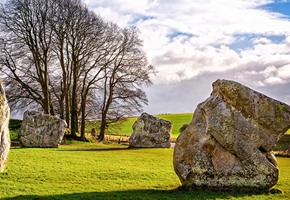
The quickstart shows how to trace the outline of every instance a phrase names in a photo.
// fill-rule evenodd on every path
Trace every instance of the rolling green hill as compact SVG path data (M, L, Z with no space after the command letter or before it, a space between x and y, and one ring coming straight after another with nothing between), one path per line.
M176 138L179 134L179 130L182 125L186 123L190 123L193 114L191 113L181 113L179 114L164 114L156 115L157 117L171 121L173 125L172 128L172 136ZM115 124L110 127L109 128L107 132L109 134L110 134L131 135L133 130L132 131L132 126L137 119L137 117L130 117L132 118L128 118L117 124ZM92 128L96 128L100 125L99 124L98 122L87 122L86 132L90 132Z
M181 113L179 114L167 114L157 115L157 117L168 120L172 122L172 135L173 137L177 137L178 136L180 132L179 131L182 126L182 125L190 123L193 115L192 113Z

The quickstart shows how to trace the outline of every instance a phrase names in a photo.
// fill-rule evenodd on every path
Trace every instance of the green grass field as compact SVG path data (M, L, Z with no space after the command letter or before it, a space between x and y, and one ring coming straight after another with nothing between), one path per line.
M179 180L174 171L172 161L173 153L173 149L129 149L125 146L121 145L109 145L93 143L76 143L69 145L62 145L59 149L47 148L25 148L13 147L10 152L9 158L5 172L0 174L0 199L14 200L21 199L109 199L117 200L118 199L160 199L164 200L169 199L264 199L274 199L285 200L290 198L290 158L278 158L278 164L280 171L280 178L278 183L275 187L283 191L283 194L257 194L226 192L194 191L180 191L176 189L180 186Z
M168 120L172 122L172 135L173 137L177 137L180 133L179 131L183 124L189 124L191 122L193 115L192 113L182 113L180 114L169 114L157 115L157 117Z
M183 113L179 114L164 114L156 115L157 117L171 121L173 125L172 128L172 136L176 138L179 134L179 130L182 125L186 123L190 123L191 120L193 115L192 113ZM121 122L117 124L113 125L108 129L107 133L111 134L130 135L132 134L133 130L132 131L132 126L137 119L137 117L130 117L132 118L128 118ZM90 132L92 128L96 128L100 125L99 124L98 122L88 122L86 125L86 132Z

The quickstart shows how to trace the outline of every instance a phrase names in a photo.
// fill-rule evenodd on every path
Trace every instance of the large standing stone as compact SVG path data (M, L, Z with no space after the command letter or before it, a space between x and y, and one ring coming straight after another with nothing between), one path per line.
M22 122L21 129L19 134L22 145L26 147L57 147L63 138L66 126L67 126L65 121L57 117L46 114L40 113L41 112L26 111Z
M9 128L8 128L10 116L10 111L7 100L5 95L5 91L3 87L2 82L0 82L0 172L3 172L4 170L5 165L7 161L8 154L10 149L10 139Z
M133 133L129 139L129 146L132 147L140 147L149 148L153 147L160 148L169 148L171 145L170 139L170 135L172 124L171 122L166 120L155 117L146 113L143 113L137 120L133 125Z
M181 181L184 186L189 186L193 188L207 188L215 190L267 190L276 184L278 179L278 171L275 157L271 151L278 140L290 127L290 106L270 98L238 83L233 81L221 80L217 80L213 85L213 91L210 97L198 106L194 114L192 121L185 131L178 137L175 148L174 155L174 168Z

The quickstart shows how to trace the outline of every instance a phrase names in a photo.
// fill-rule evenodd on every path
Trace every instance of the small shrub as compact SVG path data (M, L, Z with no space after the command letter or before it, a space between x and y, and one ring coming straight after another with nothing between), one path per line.
M15 119L10 119L9 124L10 139L13 141L17 141L19 138L19 131L21 127L22 121L23 120Z
M22 120L16 119L10 119L9 124L9 130L19 130L21 128Z
M19 137L19 130L11 130L9 131L10 133L10 139L13 141L18 141Z

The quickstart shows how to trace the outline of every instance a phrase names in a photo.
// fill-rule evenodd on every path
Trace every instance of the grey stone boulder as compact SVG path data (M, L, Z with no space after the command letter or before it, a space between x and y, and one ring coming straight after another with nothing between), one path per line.
M9 108L4 89L1 80L0 83L0 172L3 172L7 161L9 150L10 152L10 146L11 144L9 130L8 124L9 126L10 112L10 108Z
M171 145L171 139L170 141L172 123L169 121L155 117L146 113L142 113L141 115L133 125L133 132L130 138L129 139L129 147L155 148L169 148Z
M23 146L28 147L58 147L63 138L65 131L67 125L65 121L57 117L46 114L39 112L29 111L25 111L19 135L20 139L19 139Z
M192 121L186 129L181 133L176 142L173 161L175 171L183 185L194 189L205 188L215 190L267 190L276 184L278 180L278 170L276 166L277 162L274 155L271 151L279 139L290 127L290 107L285 104L268 97L234 81L222 80L218 80L213 83L213 90L209 98L205 101L198 105L194 113Z

